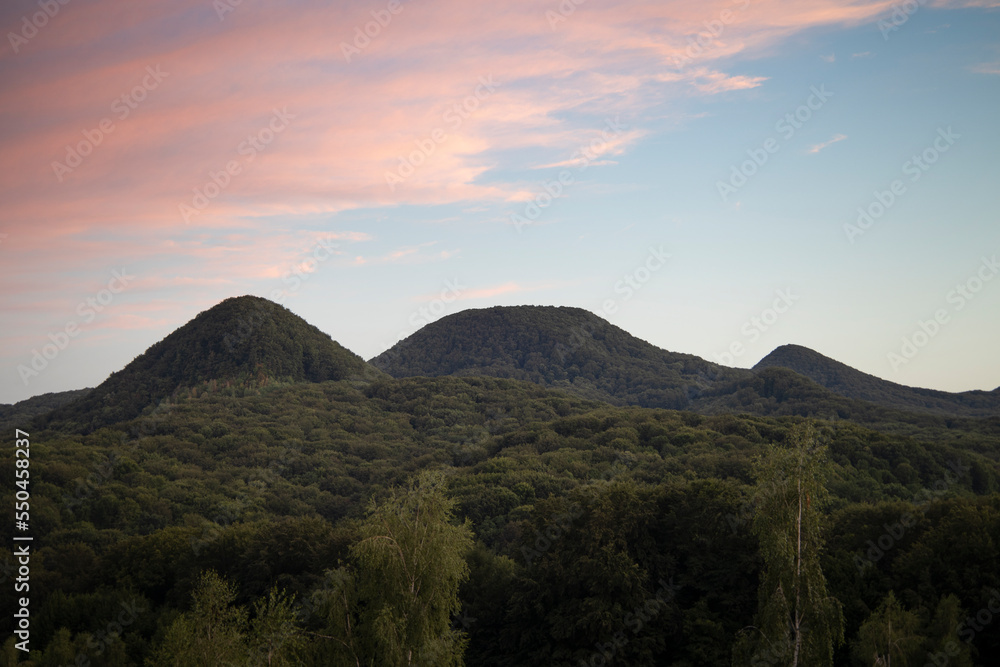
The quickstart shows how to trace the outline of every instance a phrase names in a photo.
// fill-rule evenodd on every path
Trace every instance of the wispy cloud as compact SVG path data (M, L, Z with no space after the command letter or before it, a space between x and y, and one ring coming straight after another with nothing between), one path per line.
M736 90L744 90L758 87L765 81L767 77L738 75L730 75L717 71L704 71L693 83L694 87L701 92L707 94L714 94Z
M359 255L354 257L351 264L358 266L381 264L412 263L419 263L446 260L457 255L460 250L443 250L436 252L426 252L426 249L433 247L439 241L432 241L400 248L383 255L366 257Z
M325 232L320 234L319 238L323 240L342 240L354 242L370 241L374 239L370 234L362 232L352 231L345 231L341 232Z
M820 59L828 63L833 63L836 61L836 57L834 53L832 53L828 55L822 55L821 54Z
M0 280L41 292L58 289L108 255L111 247L92 238L115 239L115 256L158 262L172 277L181 262L192 280L228 273L231 280L259 279L295 261L297 249L273 220L299 216L307 220L361 208L462 203L492 205L512 200L525 187L521 179L482 178L491 168L508 173L548 160L547 166L570 166L574 149L608 117L621 113L634 129L611 143L592 164L608 164L643 141L643 118L661 117L673 99L736 93L766 85L766 78L756 73L753 56L771 52L791 36L816 27L861 25L885 14L897 0L758 0L686 67L675 66L707 21L733 5L730 0L704 2L621 0L608 4L586 4L553 31L536 0L515 0L488 8L461 0L429 0L406 4L390 25L348 64L341 49L372 16L363 4L300 0L293 11L280 4L244 3L221 24L210 2L192 0L136 5L123 14L120 0L95 0L68 20L53 21L14 56L6 39L0 46L7 67L0 107L7 131L0 136L0 198L4 203L4 248L15 241L20 251L0 264ZM192 236L181 236L179 205L225 181L209 204L193 220L187 231L246 235L204 250ZM437 130L445 134L400 188L387 189L385 174L422 147ZM288 111L289 124L231 176L222 175L231 161L244 160L248 137L265 136L276 109ZM142 82L151 66L167 75L124 115L120 96ZM424 251L382 256L356 255L357 263L441 260L457 251ZM497 80L496 91L470 109L463 108L486 76ZM59 182L53 165L75 152L88 154ZM347 242L370 241L362 232L345 232L332 238ZM199 284L173 284L164 278L161 287L196 292ZM95 139L104 118L115 126Z
M620 156L647 134L644 130L634 129L606 139L598 133L587 133L582 142L583 148L578 147L571 158L553 163L532 167L536 169L567 167L597 166L618 164L612 159L601 159L607 156Z
M972 71L983 74L994 75L1000 75L1000 61L997 62L981 63L972 67Z
M807 151L809 154L813 154L817 153L831 145L840 141L847 139L847 135L841 134L837 134L826 141L812 146Z
M509 281L499 285L474 289L465 289L458 295L457 300L491 299L497 296L538 291L550 287L547 285L524 285L513 281Z

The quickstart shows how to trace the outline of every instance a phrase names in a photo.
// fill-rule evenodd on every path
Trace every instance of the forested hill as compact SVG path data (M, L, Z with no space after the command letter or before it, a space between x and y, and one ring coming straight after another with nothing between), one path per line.
M430 323L369 362L397 378L414 376L475 375L526 380L547 386L565 389L584 397L621 405L683 409L695 398L715 386L749 376L749 371L724 367L692 355L665 351L638 338L581 308L541 306L518 306L466 310Z
M910 411L976 417L1000 416L1000 389L991 392L977 391L954 393L904 386L864 373L803 346L785 345L776 349L754 367L755 371L775 367L783 367L794 371L844 397L872 402L884 407Z
M208 381L245 386L263 386L271 382L318 382L356 378L373 378L382 374L320 330L276 303L259 297L243 296L228 299L203 312L156 344L82 398L51 412L43 418L43 425L69 424L85 432L136 417L147 407L167 397L180 388L197 386Z
M10 633L0 653L0 665L293 665L333 667L427 665L492 667L608 665L666 666L791 664L787 618L810 613L808 667L886 664L876 639L897 637L892 664L990 665L1000 649L1000 508L1000 420L898 411L835 393L789 368L730 369L656 348L580 309L525 307L466 311L431 324L375 360L399 379L366 363L288 310L263 299L241 296L203 312L84 396L51 395L10 406L11 427L31 432L0 452L0 466L19 473L0 500L11 508L28 493L31 518L7 522L0 554L0 580L11 586L23 565L10 546L31 527L31 662L23 662ZM791 595L793 561L784 546L799 543L810 595ZM13 619L23 602L0 595L0 614ZM47 406L55 409L26 428L22 421ZM686 411L640 407L684 401Z
M91 391L90 387L83 389L48 393L39 395L11 404L0 404L0 424L15 423L22 424L35 417L46 413L86 396Z
M919 414L952 417L977 418L1000 417L1000 390L953 393L908 387L868 375L804 347L790 344L778 348L750 370L721 366L692 355L667 351L637 338L588 311L572 307L518 306L467 310L436 320L369 361L394 377L485 376L525 380L613 404L691 410L704 413L743 412L764 415L837 416L867 423L909 421Z
M277 382L316 382L355 378L372 379L387 373L394 377L483 376L523 380L615 405L694 410L702 413L743 412L762 415L832 416L871 424L912 420L903 413L934 415L937 419L997 417L1000 413L1000 391L953 393L907 387L870 376L802 346L784 345L763 359L752 371L716 365L697 356L661 350L581 308L541 306L496 307L466 310L432 322L367 363L326 334L282 306L262 298L246 296L227 299L180 327L92 391L39 397L13 406L0 406L0 422L6 413L22 420L34 417L40 426L66 427L84 432L130 419L178 391L212 382L251 388Z

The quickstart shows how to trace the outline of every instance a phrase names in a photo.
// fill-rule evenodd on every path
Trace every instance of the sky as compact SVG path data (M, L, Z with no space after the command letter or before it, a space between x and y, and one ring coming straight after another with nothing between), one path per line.
M656 346L748 368L782 344L796 343L890 381L954 392L1000 386L1000 205L1000 3L996 0L745 0L673 1L521 0L482 4L455 0L180 0L150 4L115 0L11 0L0 9L0 345L0 403L98 384L169 333L225 298L251 293L278 301L367 360L439 317L470 308L528 304L583 307Z

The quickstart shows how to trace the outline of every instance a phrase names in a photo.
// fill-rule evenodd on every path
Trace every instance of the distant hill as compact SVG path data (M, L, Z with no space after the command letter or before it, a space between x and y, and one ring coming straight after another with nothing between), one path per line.
M85 389L48 393L35 396L13 404L0 404L0 424L10 424L22 428L26 427L31 419L63 406L87 395L91 391L90 387Z
M974 391L954 393L904 386L862 372L805 347L794 345L785 345L776 349L754 367L755 371L774 367L787 368L808 378L835 393L848 398L872 402L884 407L900 410L972 417L988 417L1000 415L1000 391Z
M789 416L808 417L832 420L848 420L874 427L878 424L918 423L923 425L936 424L943 416L924 416L870 402L841 395L792 370L781 367L764 367L756 370L748 376L717 387L707 392L693 402L689 409L704 414L749 414L772 417Z
M276 664L392 664L364 650L382 640L361 630L354 645L338 641L346 618L356 629L412 592L387 559L357 557L374 537L401 538L454 582L452 598L468 620L465 665L592 665L626 611L662 598L643 631L613 645L620 665L729 665L742 632L754 623L767 559L753 530L761 511L752 498L787 479L758 479L759 462L780 464L801 439L826 447L809 507L821 510L828 594L844 606L845 653L865 638L888 590L906 591L913 656L929 655L967 611L982 608L985 590L1000 587L1000 420L904 412L840 395L789 368L730 369L651 346L585 311L571 308L497 308L461 313L430 325L377 359L383 367L419 376L396 379L372 367L287 310L263 299L240 297L203 312L89 392L44 395L0 409L0 416L39 414L30 429L30 467L5 494L9 508L30 489L31 520L6 521L2 537L41 536L30 574L45 594L32 593L32 664L66 664L123 607L139 611L100 650L104 664L248 664L263 643L275 648ZM218 618L234 660L194 658L181 652ZM319 613L288 619L286 601L329 599L332 585L347 595L343 616ZM984 624L973 640L979 656L1000 655L1000 623ZM450 557L441 545L459 525L471 532ZM9 547L0 552L0 573L11 579L19 564ZM10 428L2 466L13 471L19 459ZM11 595L0 597L0 614L12 618L21 606ZM686 404L685 412L607 403ZM199 577L215 571L233 593ZM899 516L918 517L899 540ZM440 664L428 650L420 664Z
M398 378L415 376L474 375L525 380L573 392L583 397L621 405L683 409L704 392L718 385L749 376L749 371L724 367L692 355L671 352L653 346L580 307L518 306L466 310L431 323L371 360L371 364Z
M1000 391L952 393L903 386L868 375L802 346L788 345L778 348L750 370L724 367L692 355L667 351L647 343L586 310L571 307L525 306L465 310L429 324L367 363L282 306L262 298L245 296L228 299L204 312L157 343L95 389L44 395L0 408L0 425L14 418L22 428L33 418L32 425L64 427L85 432L131 419L180 390L200 391L205 384L257 388L276 382L322 382L327 380L456 376L482 376L526 381L611 404L698 411L704 413L739 412L773 416L786 415L833 417L868 423L913 421L906 414L933 415L939 418L1000 417Z
M44 425L68 422L85 431L137 417L146 408L169 396L179 388L196 386L211 380L257 387L272 381L294 382L314 382L380 376L380 372L368 365L358 356L333 341L330 336L278 304L259 297L243 296L228 299L203 312L156 344L82 398L49 413L41 419Z

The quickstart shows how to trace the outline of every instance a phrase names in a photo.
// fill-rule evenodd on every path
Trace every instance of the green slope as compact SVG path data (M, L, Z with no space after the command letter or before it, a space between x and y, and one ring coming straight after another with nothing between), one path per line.
M83 398L41 417L43 426L68 423L85 431L134 418L145 408L169 396L180 388L193 387L211 381L242 386L258 386L276 382L309 382L376 377L382 374L333 340L330 336L283 307L263 298L243 296L228 299L205 311L154 345Z
M748 371L720 366L692 355L671 352L655 347L583 309L567 307L519 306L467 310L441 319L421 329L369 362L395 377L456 375L460 376L477 375L525 380L570 391L584 397L614 404L680 409L688 406L693 399L714 386L748 376Z
M971 417L987 417L1000 415L1000 389L991 392L977 391L954 393L904 386L862 372L827 357L808 348L796 345L786 345L776 349L755 366L755 370L777 367L790 369L808 378L835 393L848 398L872 402L884 407L902 410Z

